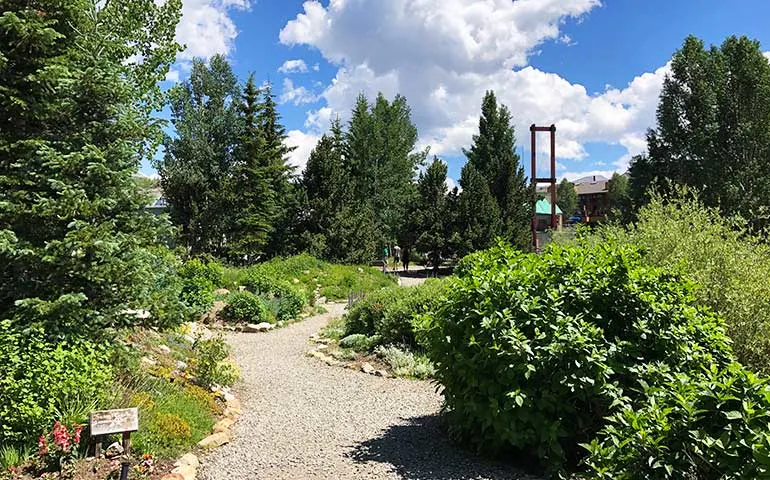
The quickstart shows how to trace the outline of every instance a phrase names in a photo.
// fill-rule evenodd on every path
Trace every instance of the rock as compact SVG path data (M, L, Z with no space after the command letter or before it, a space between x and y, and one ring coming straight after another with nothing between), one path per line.
M187 453L180 458L174 465L176 467L187 465L191 466L195 468L199 467L200 463L198 457L191 453Z
M293 278L292 280L294 284L296 284L300 283L300 280L297 278Z
M227 432L232 426L236 422L230 418L223 418L216 423L213 427L213 433Z
M361 267L357 267L359 268L357 269L359 273L363 273L364 271Z
M205 449L215 448L230 442L230 437L228 433L224 432L219 432L208 436L201 440L198 444L199 447Z
M183 361L179 360L176 361L176 366L178 370L183 371L187 368L187 364Z
M195 480L197 473L197 467L189 465L182 465L174 468L171 472L172 474L181 475L184 480Z
M266 332L276 327L268 322L262 322L258 324L246 324L243 328L243 333L251 333Z
M327 345L331 343L331 340L326 338L318 338L314 341L319 344Z
M106 458L111 459L118 457L124 453L124 449L120 443L114 442L106 448L105 455Z
M226 404L227 408L237 411L237 413L241 413L242 407L241 403L238 399L233 397L233 399L231 400L226 401Z
M148 319L151 315L149 311L141 309L128 309L120 312L121 314L134 317L141 320Z
M167 355L171 354L171 348L164 344L162 344L157 346L157 350L163 354Z
M180 474L174 473L170 473L161 477L161 480L187 480Z
M231 292L228 289L224 288L220 288L216 290L212 293L216 296L222 296L227 295Z
M371 374L375 372L375 368L369 363L365 362L361 364L361 371L368 374Z
M157 363L154 359L145 356L140 359L141 366L142 365L146 367L153 366L157 365Z
M316 351L325 351L329 348L328 345L324 344L320 344L316 346Z
M241 285L242 286L238 286L238 291L242 292L247 290L246 287Z
M319 304L323 304L327 303L327 297L323 296L321 297L319 297L316 303Z
M374 373L374 375L387 378L389 376L387 372L383 370L376 370Z

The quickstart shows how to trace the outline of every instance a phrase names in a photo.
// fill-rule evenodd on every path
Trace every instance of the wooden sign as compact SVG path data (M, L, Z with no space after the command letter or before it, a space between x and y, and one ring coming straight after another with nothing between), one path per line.
M138 408L123 409L96 411L92 411L89 416L90 434L92 437L120 433L133 432L138 430Z

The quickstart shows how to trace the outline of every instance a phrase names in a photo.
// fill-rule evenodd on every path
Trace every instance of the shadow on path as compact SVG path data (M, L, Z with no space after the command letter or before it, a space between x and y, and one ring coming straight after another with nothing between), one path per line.
M449 442L440 427L440 418L437 414L404 419L408 423L390 426L381 436L357 444L347 455L357 462L374 462L390 464L401 478L412 480L423 480L518 479L534 478L503 464L476 457Z

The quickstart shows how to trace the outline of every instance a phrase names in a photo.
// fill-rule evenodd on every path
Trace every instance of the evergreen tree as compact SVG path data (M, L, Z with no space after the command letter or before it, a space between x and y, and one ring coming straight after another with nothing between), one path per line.
M534 201L534 192L528 184L518 155L515 151L515 136L510 114L507 107L503 105L498 106L494 92L488 91L483 99L481 116L479 122L479 133L473 137L473 144L469 150L463 150L469 162L487 182L488 188L498 207L502 220L499 233L505 239L522 249L529 250L531 242L530 235Z
M216 55L211 58L208 67L202 59L194 59L189 79L173 87L170 92L172 120L177 135L166 138L164 158L156 165L172 219L181 229L181 239L195 253L226 254L226 238L233 229L233 217L227 214L232 202L232 172L237 162L236 158L237 146L242 135L242 124L238 114L240 93L237 80L224 56Z
M164 77L179 48L173 39L181 8L180 0L169 0L161 6L150 0L113 0L107 3L90 0L5 0L0 11L0 219L0 319L12 319L18 324L43 323L51 335L65 335L75 330L93 335L128 318L119 312L127 308L149 308L158 321L154 306L149 304L156 277L151 250L161 232L158 219L144 211L146 199L132 177L142 160L150 159L161 138L160 123L150 115L161 106L162 95L157 85Z
M276 199L276 212L273 222L273 230L266 248L268 256L288 255L297 252L294 237L299 228L298 221L302 206L301 193L294 181L294 168L288 164L288 155L297 147L290 147L285 144L287 136L285 128L280 122L280 117L270 83L262 89L262 106L257 118L261 135L264 141L262 156L267 175Z
M577 212L578 204L578 199L575 187L570 181L565 178L557 185L557 204L565 216L572 216Z
M258 117L261 110L260 93L254 82L253 73L246 83L238 110L242 121L242 132L236 152L236 163L233 170L232 207L231 214L234 218L234 225L230 234L229 247L231 254L248 262L255 260L262 254L270 236L277 209L273 180L271 174L273 170L266 159L265 152L265 141Z
M433 161L424 172L420 174L417 187L419 193L418 208L415 214L417 238L416 245L420 251L429 252L431 263L437 270L441 262L441 258L448 254L451 237L451 226L448 216L448 199L446 182L447 174L447 165L435 156Z
M720 206L724 212L750 214L770 204L770 171L766 165L770 154L770 65L762 53L759 43L744 37L728 37L720 47L705 48L703 42L691 35L672 59L671 74L665 79L657 112L657 128L648 132L648 155L635 158L631 165L632 195L635 201L643 201L645 191L651 187L667 190L672 184L684 184L700 190L704 202L710 206Z
M501 230L502 221L497 203L491 193L486 179L478 172L473 164L468 161L461 171L460 184L462 188L458 200L457 231L460 237L456 247L459 254L463 255L491 247Z
M360 95L354 108L346 138L345 158L355 182L354 190L357 201L368 206L375 213L380 245L384 245L398 238L408 219L409 206L415 197L416 191L414 181L417 167L422 164L427 152L414 152L417 140L417 131L411 120L410 109L405 98L398 94L391 103L380 93L374 104L370 105L364 96Z

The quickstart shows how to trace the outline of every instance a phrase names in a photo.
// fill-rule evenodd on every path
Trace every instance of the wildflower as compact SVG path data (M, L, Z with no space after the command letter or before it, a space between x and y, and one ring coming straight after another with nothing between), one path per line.
M38 445L38 454L42 456L43 455L47 455L49 451L47 441L44 435L39 436Z
M83 428L80 424L75 427L74 434L74 438L73 440L76 445L79 445L81 437L81 433Z

